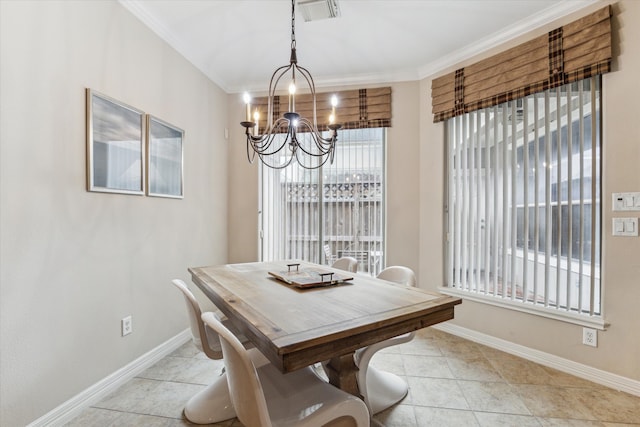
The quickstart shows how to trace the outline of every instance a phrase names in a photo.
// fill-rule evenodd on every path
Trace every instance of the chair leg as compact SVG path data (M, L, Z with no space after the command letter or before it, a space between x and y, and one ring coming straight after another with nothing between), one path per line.
M191 422L197 424L209 424L219 422L236 417L236 413L231 400L227 380L227 375L223 372L215 381L191 398L184 407L184 416Z
M361 389L361 393L366 394L365 402L368 403L371 415L376 414L394 405L403 399L408 394L408 385L404 379L392 373L377 369L372 366L368 366L366 377L366 391Z

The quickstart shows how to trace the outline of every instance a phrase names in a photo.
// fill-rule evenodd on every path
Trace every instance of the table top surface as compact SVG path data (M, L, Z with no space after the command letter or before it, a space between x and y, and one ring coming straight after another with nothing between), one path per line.
M287 271L287 266L291 261L223 265L193 268L189 268L194 282L235 325L275 364L285 373L339 354L345 354L372 343L453 318L453 307L461 302L459 298L443 295L358 274L347 284L306 289L300 289L271 277L268 271ZM328 267L299 261L301 268L321 268L328 271L342 272Z

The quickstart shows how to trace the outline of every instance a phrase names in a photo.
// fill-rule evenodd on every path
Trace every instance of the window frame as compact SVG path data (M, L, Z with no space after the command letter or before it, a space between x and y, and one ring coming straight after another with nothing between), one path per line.
M602 251L603 247L602 236L602 219L603 215L602 194L602 148L603 144L602 137L602 120L603 116L602 105L602 93L603 89L601 76L595 76L590 78L592 86L592 91L597 91L599 97L591 96L592 102L597 102L597 107L593 106L599 117L593 119L592 124L597 124L592 133L593 144L592 146L597 152L597 159L598 164L593 173L595 174L599 181L592 185L592 194L596 194L596 201L598 205L596 210L597 214L597 226L591 230L595 231L593 243L598 245L597 255L598 265L597 278L599 290L596 294L600 310L592 311L586 314L582 312L572 310L572 302L567 303L568 307L562 307L558 301L552 308L547 304L541 305L537 303L527 302L528 297L516 297L512 289L511 296L507 296L507 286L514 288L515 271L512 263L512 270L513 272L510 277L507 272L507 279L503 282L513 281L509 285L502 283L503 291L498 294L494 288L493 294L486 291L489 285L488 281L482 285L484 293L480 291L480 282L476 284L477 289L472 289L473 283L469 284L468 288L466 283L468 274L460 273L459 277L460 283L455 283L454 270L453 264L456 250L461 250L466 251L466 246L469 242L461 240L468 238L473 241L473 232L467 234L464 225L467 220L467 216L461 222L460 218L454 218L453 215L472 215L474 207L474 203L470 203L464 209L469 209L471 213L460 212L463 210L460 206L460 202L457 210L451 207L452 213L448 209L453 205L451 192L455 191L453 187L461 184L452 177L457 173L464 174L465 178L458 178L459 181L466 180L466 183L472 187L476 185L473 176L480 176L481 173L486 173L480 165L476 170L473 162L479 160L485 162L485 154L476 154L470 155L458 156L455 161L458 161L457 165L453 164L454 160L452 158L456 154L451 152L453 141L456 135L450 135L451 132L455 132L455 123L465 129L465 125L471 127L471 123L467 124L464 120L468 120L472 121L481 114L489 114L484 111L490 110L494 112L498 111L498 108L503 108L503 112L511 108L511 111L516 111L516 106L520 106L521 99L526 99L526 97L510 101L499 106L490 107L484 110L476 111L462 115L457 118L453 118L448 120L444 131L445 135L445 159L446 177L444 190L446 195L445 199L447 204L445 209L444 222L445 232L446 238L444 242L445 260L445 286L438 289L445 294L457 296L470 300L491 305L510 309L562 321L603 330L609 325L604 319L604 285L602 281L602 276L601 272L602 266ZM501 176L503 179L506 174L510 174L513 180L510 186L492 188L491 191L509 192L515 201L515 193L515 177L518 172L514 165L518 163L518 148L522 148L524 154L525 146L528 154L530 141L529 136L523 137L524 146L507 150L507 145L513 144L514 145L518 138L509 135L508 131L512 131L514 136L516 129L515 121L511 120L509 125L504 124L502 141L509 138L506 143L501 143L504 147L504 151L502 155L507 156L511 162L508 170L501 171ZM530 197L523 202L513 204L509 210L506 203L501 203L500 207L504 216L509 223L507 226L510 229L508 237L511 244L508 251L517 250L523 252L522 257L523 261L525 255L530 258L529 250L517 246L517 238L519 237L517 232L518 218L517 211L528 206L530 210L532 206L535 207L532 203L532 197ZM538 209L544 209L548 204L552 206L546 209L553 209L554 205L557 212L557 206L568 205L567 201L562 198L561 194L555 202L551 199L543 200L543 203L537 205ZM546 258L546 263L549 263L549 258L551 258L556 262L556 266L564 260L565 267L568 268L568 262L574 262L561 254L557 256L545 257L544 252L542 256ZM471 146L465 149L477 150L474 146L476 140L479 141L481 137L489 138L489 130L485 135L475 135L467 138ZM503 248L503 264L501 269L509 268L504 262L508 261L510 262L518 256L510 251L507 256L507 250ZM457 264L459 266L454 268L466 268L474 271L473 258L483 257L480 255L475 256L476 250L471 257L470 264ZM550 146L552 141L548 127L545 133L547 138L547 142ZM452 230L456 225L456 220L460 226L461 230L455 234ZM571 113L566 116L562 116L572 123L574 123L574 119L571 118ZM592 203L592 198L587 199L582 197L583 208L587 201ZM461 165L462 161L466 161L467 156L471 165L469 168L466 163ZM523 178L525 187L530 184L527 177ZM528 233L524 236L529 242L529 246L532 240ZM478 143L477 151L487 150ZM524 162L533 161L527 153ZM552 89L550 90L557 90L557 93L565 95L561 90L564 86L562 88ZM499 142L500 138L498 133L498 129L496 126L494 136L497 136ZM572 210L578 205L574 198L572 206ZM558 250L562 250L564 244L561 239L561 244ZM548 289L545 288L545 297L548 298ZM489 158L488 152L486 155L486 161L493 160ZM574 152L568 152L567 156L573 156ZM545 231L547 238L553 237ZM471 246L475 243L480 244L480 242L476 242L470 241ZM454 122L454 120L463 120L462 123ZM534 260L534 266L537 266L539 262ZM496 272L501 271L497 269L492 272L497 276ZM475 272L471 274L480 276L480 273ZM560 118L559 108L556 110L558 113L558 118ZM586 150L581 146L582 154ZM537 294L534 290L534 297L537 298ZM539 96L539 94L533 94L529 96ZM560 178L557 182L564 183ZM547 105L546 111L551 111ZM474 218L469 221L479 221ZM558 278L560 278L560 273L558 268ZM568 129L573 125L567 124ZM558 98L558 107L560 104L560 99ZM488 239L488 232L484 237ZM528 290L525 284L524 291ZM478 183L477 185L480 186L479 179L477 179ZM567 138L571 138L570 132ZM545 179L549 179L548 173ZM561 287L557 285L557 291ZM502 223L497 226L503 227ZM586 184L583 179L583 186ZM463 249L456 249L456 246ZM507 123L504 119L502 123ZM486 199L484 203L489 203ZM569 181L573 178L567 178ZM562 129L560 126L557 130ZM567 87L571 87L570 83ZM557 123L561 123L560 119ZM513 125L513 129L509 128ZM459 160L461 156L463 160ZM477 268L482 266L474 266ZM558 148L558 153L561 151ZM499 197L495 196L496 200ZM459 241L454 240L459 238ZM492 257L497 259L497 256ZM593 268L590 272L593 273ZM570 278L571 273L568 273ZM523 281L528 283L528 280ZM562 157L561 160L566 158ZM461 234L463 237L459 237ZM461 285L462 289L459 288ZM547 203L549 201L552 203ZM506 181L507 179L502 180ZM526 126L526 118L525 123ZM497 161L497 153L496 158Z
M333 165L328 163L316 170L298 170L294 163L283 169L275 170L260 164L259 177L258 257L262 262L284 257L300 259L321 264L329 264L343 253L358 252L369 252L368 261L365 267L362 258L358 264L358 271L375 275L384 268L386 261L386 187L387 183L386 154L388 135L386 127L345 129L339 132L339 141ZM313 220L298 221L299 214L293 219L293 205L300 202L292 199L284 201L288 194L295 198L300 191L313 193L310 204L317 203L316 208L308 206L300 212ZM302 242L292 231L297 228L303 230L308 243L302 248L298 245L293 249L291 241ZM358 150L358 144L361 144L362 157L369 155L368 159L355 159L355 167L352 158ZM370 143L381 145L371 158ZM378 211L373 222L369 220L373 209ZM367 169L363 165L378 163L378 167ZM269 242L269 238L276 235L281 240ZM373 235L360 233L368 230L377 232ZM335 206L339 208L335 213L328 206ZM357 183L350 182L352 173ZM358 191L355 201L350 199ZM353 132L355 136L349 137L348 132ZM358 230L351 229L359 223ZM329 252L324 248L329 243ZM327 232L335 227L334 233ZM358 205L358 209L353 209L354 204ZM347 219L340 219L343 214ZM291 222L299 222L292 226ZM308 199L306 192L303 197Z

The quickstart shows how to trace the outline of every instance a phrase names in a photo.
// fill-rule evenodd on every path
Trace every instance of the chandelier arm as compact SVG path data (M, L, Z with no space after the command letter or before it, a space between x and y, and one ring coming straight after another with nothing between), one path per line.
M268 97L267 128L273 123L273 101L279 80L292 68L293 64L282 66L276 69L272 75L269 86Z
M295 157L297 159L295 155L295 150L286 158L289 159L280 164L274 164L269 162L265 160L265 157L271 159L275 158L271 155L264 155L258 154L259 157L264 165L270 168L275 169L283 169L290 165Z
M247 129L247 133L246 131L247 138L250 138L253 144L257 146L262 146L265 141L268 145L269 141L268 140L272 134L276 134L285 133L276 131L285 124L288 128L288 122L285 118L281 117L274 123L267 127L262 135L251 135Z
M331 133L332 133L330 138L324 138L319 130L315 127L312 124L308 119L304 118L299 119L299 125L302 125L309 129L309 133L310 133L315 143L318 148L324 151L326 146L328 146L330 150L337 140L337 135L332 129Z
M283 142L277 148L270 150L272 144L278 135L279 134L269 134L268 138L263 139L263 141L266 139L266 144L260 145L255 145L251 141L251 145L254 151L260 156L271 155L278 153L282 148L286 146L290 139L289 135L285 138Z
M322 159L317 165L313 166L307 166L299 156L298 158L298 153L296 153L296 159L301 167L308 170L312 170L321 168L331 157L331 164L332 162L332 156L328 155L324 156L319 156L313 157L313 159L322 158Z
M296 65L295 67L298 72L304 77L310 90L312 96L313 114L313 118L312 116L314 127L317 127L316 101L316 95L315 84L313 79L310 73L306 68Z
M256 154L257 154L255 150L252 148L250 150L251 144L248 138L247 140L246 147L246 149L248 162L252 165L255 160Z

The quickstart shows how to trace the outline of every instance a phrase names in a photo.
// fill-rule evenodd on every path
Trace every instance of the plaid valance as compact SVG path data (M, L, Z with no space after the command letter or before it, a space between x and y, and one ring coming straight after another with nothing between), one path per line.
M609 5L592 14L496 55L433 80L432 85L432 111L435 122L443 121L455 116L480 109L486 108L598 74L602 74L610 71L612 54L611 47L611 10Z
M391 127L391 86L381 88L372 88L320 93L316 93L316 113L318 129L322 131L328 130L329 118L332 111L331 98L334 94L338 99L338 105L336 109L336 123L342 124L342 129L358 129L380 127ZM312 95L308 94L301 94L295 96L295 111L304 117L312 121L313 111ZM252 110L258 109L260 115L259 126L262 131L267 124L267 97L254 98L252 105ZM288 95L275 96L272 114L274 121L288 111Z

